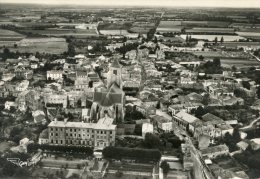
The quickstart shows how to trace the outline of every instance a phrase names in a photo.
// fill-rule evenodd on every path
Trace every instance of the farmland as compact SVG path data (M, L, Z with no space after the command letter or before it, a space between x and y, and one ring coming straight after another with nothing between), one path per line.
M100 30L99 33L103 35L128 35L129 34L127 30Z
M26 38L22 40L18 42L17 41L17 45L16 49L12 44L8 48L12 51L18 51L22 53L34 53L38 52L42 53L59 54L64 52L67 51L67 44L64 38Z
M0 41L17 41L22 39L26 36L23 35L10 30L0 29Z
M235 34L234 29L232 28L194 28L186 30L186 33L199 34Z
M189 27L187 26L202 27L216 27L223 28L228 27L229 23L230 24L229 22L217 21L182 21L181 25L185 26Z
M226 67L230 67L234 66L239 67L244 67L259 66L260 64L260 62L259 62L255 60L242 59L236 58L222 58L221 61L222 66Z
M236 32L239 36L247 38L250 38L260 40L260 29L259 31L253 32Z
M61 37L66 36L73 36L77 38L82 38L91 36L95 36L97 35L95 30L93 29L88 30L72 29L66 29L50 28L51 29L40 30L36 30L30 29L22 30L23 32L31 34L37 34L47 36Z
M200 40L214 41L214 40L216 37L220 40L223 36L224 40L225 41L238 41L246 38L242 37L241 37L237 35L191 35L191 39L192 38ZM187 34L183 34L180 36L184 39L186 38Z

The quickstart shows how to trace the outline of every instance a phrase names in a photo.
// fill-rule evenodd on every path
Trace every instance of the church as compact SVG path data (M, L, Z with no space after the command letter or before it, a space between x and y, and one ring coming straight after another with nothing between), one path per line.
M109 70L107 74L107 84L105 88L105 86L97 88L94 89L93 99L93 103L91 107L90 116L91 120L94 122L98 121L100 118L104 118L106 114L111 118L115 119L114 122L117 123L122 123L124 119L124 113L125 95L124 91L122 89L123 84L122 79L122 68L118 61L119 60L114 60L111 64L109 68Z

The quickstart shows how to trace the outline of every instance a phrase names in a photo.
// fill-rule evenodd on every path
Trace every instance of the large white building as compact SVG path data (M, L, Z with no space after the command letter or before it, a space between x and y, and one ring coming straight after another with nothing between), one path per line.
M72 122L67 122L66 120L62 121L53 121L48 125L49 143L49 144L56 145L70 145L77 146L84 145L93 147L96 149L102 149L108 146L114 145L115 141L116 125L113 125L113 123L114 119L107 117L109 116L104 116L106 117L100 119L97 123Z
M53 80L58 80L63 78L63 71L51 70L52 71L47 71L47 80L50 80L48 79Z

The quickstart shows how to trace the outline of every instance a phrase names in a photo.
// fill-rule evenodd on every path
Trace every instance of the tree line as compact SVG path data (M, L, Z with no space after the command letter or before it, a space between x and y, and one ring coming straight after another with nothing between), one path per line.
M157 162L160 160L161 156L161 154L159 150L157 149L141 149L133 148L119 147L115 147L109 146L104 149L102 153L104 158L109 159L115 159L119 160L124 159L132 159L140 161L150 161Z
M93 155L93 149L91 147L85 146L66 146L54 145L42 144L30 143L32 144L28 144L27 149L28 153L30 153L38 151L38 149L40 149L44 151L58 152L67 153L81 153L85 154L89 156Z

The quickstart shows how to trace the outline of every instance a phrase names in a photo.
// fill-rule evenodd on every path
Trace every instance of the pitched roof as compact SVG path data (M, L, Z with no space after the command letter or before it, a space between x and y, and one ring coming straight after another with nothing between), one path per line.
M187 113L183 111L180 111L180 112L176 114L176 116L189 123L194 123L200 121L200 119L199 119L194 116Z
M121 67L117 59L113 60L113 62L111 63L111 67L118 68L120 68Z
M93 102L96 102L102 106L107 106L105 107L111 106L116 103L121 103L121 100L122 94L113 93L103 92L95 92L94 94L94 98Z

